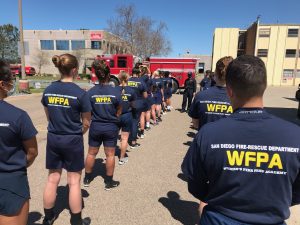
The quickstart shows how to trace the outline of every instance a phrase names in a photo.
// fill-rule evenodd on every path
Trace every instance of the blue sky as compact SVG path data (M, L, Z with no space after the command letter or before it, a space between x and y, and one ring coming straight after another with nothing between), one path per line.
M177 56L184 53L188 49L191 53L198 54L211 54L213 32L216 27L231 27L246 28L254 21L258 15L261 15L261 23L296 23L300 24L300 0L231 0L227 1L221 0L212 0L208 1L200 0L147 0L149 1L135 0L128 1L122 0L110 0L106 1L102 0L23 0L24 29L77 29L81 28L94 29L105 29L107 26L107 20L113 16L115 7L123 4L134 3L139 15L148 16L157 21L164 21L168 27L167 35L171 41L173 50L169 56ZM0 24L11 23L18 26L18 0L2 0L0 12Z

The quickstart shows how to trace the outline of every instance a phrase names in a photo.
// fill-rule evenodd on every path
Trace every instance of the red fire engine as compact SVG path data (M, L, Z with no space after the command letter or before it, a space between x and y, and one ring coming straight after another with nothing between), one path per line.
M21 76L21 65L19 64L12 64L11 63L10 68L12 72L15 76ZM25 72L26 76L33 76L37 73L36 72L34 67L26 66L25 67Z
M149 61L146 61L142 64L148 65L152 74L155 70L164 71L170 71L173 81L173 91L176 92L180 88L184 88L184 83L187 78L187 73L192 72L194 78L195 76L195 69L197 60L192 58L156 58L154 57L149 59ZM111 76L111 81L116 85L120 84L117 77L120 71L127 71L130 75L134 66L134 62L136 61L134 56L129 54L116 54L114 55L107 55L97 56L96 59L105 60L107 64L110 68ZM93 68L91 71L91 80L93 83L97 83L97 78L94 73Z

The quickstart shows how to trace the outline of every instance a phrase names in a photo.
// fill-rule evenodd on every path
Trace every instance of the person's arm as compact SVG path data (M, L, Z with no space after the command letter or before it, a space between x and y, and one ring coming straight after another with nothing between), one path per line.
M48 122L49 122L49 115L48 108L46 107L44 107L45 114Z
M185 157L181 167L184 174L187 177L188 181L188 189L191 194L196 198L202 201L205 201L205 198L208 192L208 180L205 169L203 157L200 156L206 151L206 147L201 144L202 140L202 134L200 131L195 138Z
M122 105L118 105L117 108L117 114L116 112L117 117L120 117L122 113Z
M193 128L197 129L198 131L199 127L199 119L192 118L192 124Z
M30 118L27 113L24 112L20 117L18 120L17 124L20 124L19 130L19 134L21 138L22 142L23 148L26 154L27 163L27 167L31 166L38 154L38 150L36 138L37 131L34 126Z
M292 206L300 204L300 173L299 173L293 185L292 190L292 204L291 204Z
M195 95L197 88L197 83L195 79L192 81L194 82L193 89L193 94Z
M147 92L143 92L143 98L145 98L145 100L148 96Z
M82 126L82 133L85 134L88 130L90 126L91 118L91 112L83 112L82 114L81 112Z
M35 136L31 138L22 142L25 153L26 151L27 168L31 166L33 163L35 159L38 155L38 148L37 143L36 136Z

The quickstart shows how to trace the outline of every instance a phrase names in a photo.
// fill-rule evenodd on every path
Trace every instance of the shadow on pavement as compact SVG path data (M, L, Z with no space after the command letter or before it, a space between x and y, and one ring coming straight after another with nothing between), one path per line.
M285 99L298 102L299 101L295 98L283 97Z
M29 212L28 217L28 225L42 225L41 223L37 223L37 221L38 221L42 218L42 214L39 212L35 212L35 211L33 212Z
M179 173L177 176L178 178L185 182L189 181L188 180L183 173Z
M193 132L189 131L187 134L188 137L193 138L194 138L196 134Z
M103 159L99 158L98 157L95 161L95 163L92 174L92 180L98 176L101 176L104 180L106 172L105 163Z
M265 110L269 113L274 115L282 119L293 123L300 126L300 120L298 119L297 118L297 109L293 108L281 108L269 107L265 107Z
M188 141L182 144L188 146L190 147L192 143L192 141Z
M59 186L57 190L57 196L55 206L55 213L58 217L62 211L66 209L69 210L69 190L68 185L64 186ZM82 189L81 190L82 194L82 198L88 198L89 194L86 190ZM84 209L84 203L83 199L82 199L83 203L82 205Z
M181 201L180 196L177 192L171 191L167 192L167 197L162 197L158 200L164 207L168 209L172 217L176 220L180 222L185 225L194 225L199 223L199 214L198 207L199 209L199 204L195 202L182 200Z

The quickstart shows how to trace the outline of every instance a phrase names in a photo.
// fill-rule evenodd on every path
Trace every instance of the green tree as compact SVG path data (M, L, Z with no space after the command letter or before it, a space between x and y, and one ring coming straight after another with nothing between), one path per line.
M0 57L6 60L11 63L17 63L19 60L18 52L19 34L19 29L11 24L5 24L0 26Z

